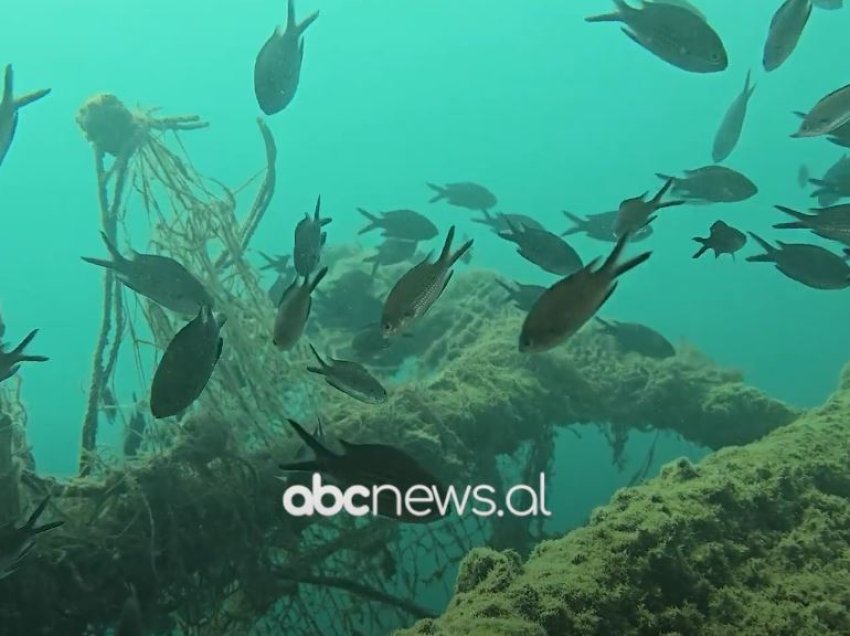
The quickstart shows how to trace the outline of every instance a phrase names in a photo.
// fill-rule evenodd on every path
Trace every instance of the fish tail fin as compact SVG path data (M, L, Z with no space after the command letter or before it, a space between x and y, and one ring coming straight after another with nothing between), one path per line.
M308 286L311 293L315 290L318 285L327 274L329 268L325 267L318 272L312 282L309 280L309 276L305 277L306 279L305 283Z
M334 457L335 455L302 427L299 423L292 419L287 419L290 425L296 433L313 452L316 457L316 459L320 464L322 459Z
M307 371L312 373L323 374L326 369L328 365L326 363L312 344L313 343L307 343L310 349L317 361L319 366L318 367L312 366L307 366Z
M692 240L697 242L701 244L701 246L698 250L692 257L693 259L697 259L701 257L710 247L708 244L708 239L700 237L693 237Z
M587 22L621 22L625 21L625 17L631 12L637 11L625 3L624 0L613 0L616 7L616 11L610 13L593 16L584 19Z
M48 95L52 89L42 89L27 94L15 99L15 107L18 109L33 103Z
M294 0L287 0L287 15L286 28L297 28L295 12L295 5Z
M372 214L366 210L362 208L357 208L357 211L371 222L365 227L358 232L358 235L366 233L380 227L380 220L377 216Z
M374 277L379 267L379 262L377 256L373 259L372 264L372 268L370 274L373 278Z
M13 93L14 75L13 68L11 64L6 64L4 71L4 84L3 99L13 99Z
M105 232L101 231L100 234L103 241L109 253L115 264L120 265L126 262L127 260L119 251L115 245Z
M751 83L752 70L749 69L746 76L744 91L747 99L748 99L752 96L757 85L757 83Z
M644 262L651 256L651 252L645 252L621 264L617 262L632 234L626 231L618 240L610 255L606 259L598 272L610 272L610 277L614 279L625 273Z
M102 267L107 269L114 270L118 269L116 265L113 261L89 257L81 257L85 262Z
M618 277L643 263L651 257L652 252L647 251L617 266L614 270L614 278Z
M455 233L456 228L453 224L449 230L446 237L443 247L439 256L437 260L439 262L448 262L451 257L451 249L453 240Z
M474 239L469 239L453 254L449 260L449 267L455 264L472 246L474 242Z
M791 222L779 223L771 226L775 229L808 229L808 226L802 222L798 221Z
M484 216L484 219L472 219L472 221L478 223L488 225L492 225L494 220L493 216L489 212L488 210L481 210Z
M689 202L684 199L676 199L678 200L673 200L661 203L656 206L657 211L658 210L666 208L679 206Z
M51 498L48 494L31 514L24 525L21 530L31 535L41 533L60 526L65 523L62 521L54 522L38 527L36 525L37 521L43 513Z
M321 195L318 195L314 211L314 218L315 222L320 220L321 199Z
M773 227L789 227L798 228L807 227L805 222L815 218L815 215L808 215L787 207L776 205L776 209L789 215L796 219L799 222L793 223L787 223L774 225Z
M675 183L675 177L662 173L655 173L655 176L662 180L667 181L674 181Z
M665 206L660 202L673 185L675 181L675 179L671 177L668 177L665 183L662 187L653 198L649 203L654 206L659 208Z
M777 250L761 237L751 231L747 233L764 249L765 253L760 255L750 256L745 259L749 262L772 262L775 260L774 256Z
M303 34L310 25L317 19L319 15L319 11L315 11L309 15L303 20L299 23L296 26L299 36ZM294 21L294 14L293 17L293 24L296 24Z
M440 186L430 183L425 184L437 193L437 194L430 199L428 203L433 203L445 198L447 197L446 189Z

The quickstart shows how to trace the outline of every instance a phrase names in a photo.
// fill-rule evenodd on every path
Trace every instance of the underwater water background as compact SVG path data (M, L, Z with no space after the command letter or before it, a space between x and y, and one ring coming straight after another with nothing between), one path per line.
M284 113L268 119L279 146L277 193L251 247L270 253L290 252L294 225L322 194L324 214L333 218L328 242L350 242L363 223L355 208L378 210L409 207L427 214L444 233L451 223L476 239L472 267L494 269L510 280L548 285L555 279L522 260L510 245L470 219L477 215L438 203L431 206L426 182L477 181L499 196L498 211L529 213L558 234L569 225L560 210L589 214L615 209L620 200L661 186L654 174L708 165L715 129L750 68L757 84L740 144L725 164L746 173L760 188L759 196L739 204L679 208L661 213L654 235L631 250L652 249L652 260L625 277L602 316L648 324L676 343L688 342L721 365L740 368L749 383L798 406L818 405L834 388L840 368L850 357L848 291L818 291L795 284L767 265L713 258L691 259L698 237L717 219L766 236L828 245L807 232L780 234L769 226L781 219L773 204L804 208L813 203L796 184L797 167L804 162L818 176L843 153L823 139L790 139L798 121L791 111L806 109L850 78L850 13L815 11L796 51L779 70L766 76L759 64L769 21L779 2L727 0L697 3L723 38L730 56L729 70L715 75L691 75L665 64L623 37L616 25L585 24L584 16L611 10L611 2L471 0L320 2L301 0L295 5L299 19L318 8L321 16L308 31L299 94ZM74 473L90 364L101 312L102 273L79 259L102 254L91 151L73 120L79 106L95 92L112 92L129 105L161 106L166 114L198 113L213 126L182 137L200 172L235 187L262 168L264 156L255 121L259 113L252 90L252 69L257 50L286 14L283 1L216 2L148 0L144 2L32 0L0 8L0 63L14 63L17 93L51 86L51 96L22 111L16 139L0 171L0 208L3 220L0 301L10 343L34 328L41 330L31 350L52 360L22 368L30 438L40 471L60 475ZM613 469L605 440L589 428L581 438L562 434L551 496L560 528L578 522L630 474ZM578 235L569 240L586 261L608 253L610 245ZM664 437L656 453L656 464L686 452L697 457L703 451ZM627 450L632 470L653 438L636 434ZM119 385L120 403L147 387ZM131 246L144 251L147 236L131 233ZM102 439L117 439L120 431L103 424Z

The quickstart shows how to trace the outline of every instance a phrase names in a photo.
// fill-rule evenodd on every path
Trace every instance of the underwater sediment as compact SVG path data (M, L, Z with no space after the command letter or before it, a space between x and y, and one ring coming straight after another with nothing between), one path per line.
M618 490L610 503L595 510L587 524L556 540L541 542L525 562L514 552L476 548L462 562L452 601L441 618L422 621L397 635L540 635L761 634L780 635L850 633L850 436L846 435L850 412L850 364L844 371L839 390L821 407L750 445L720 450L696 465L682 458L665 466L659 476L640 486Z

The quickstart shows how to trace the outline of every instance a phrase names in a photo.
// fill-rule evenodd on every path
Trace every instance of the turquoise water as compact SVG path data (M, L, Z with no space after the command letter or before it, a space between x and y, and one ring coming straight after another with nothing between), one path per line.
M784 219L771 206L807 207L812 201L796 184L797 167L805 162L818 176L842 154L841 149L821 139L789 139L799 120L792 115L848 81L850 13L815 11L795 53L779 70L766 76L760 67L762 44L776 3L721 0L700 3L730 51L730 69L717 75L691 75L667 65L627 40L613 24L585 24L584 16L609 10L608 1L523 3L486 0L411 2L366 0L344 3L298 2L298 18L320 8L320 18L306 33L306 52L299 93L286 111L268 120L280 146L278 192L252 247L271 253L289 252L294 224L322 193L324 213L334 218L330 242L352 236L363 222L355 207L377 210L410 207L427 213L443 231L452 223L476 239L474 264L526 283L547 284L552 279L513 253L513 247L469 220L472 215L444 205L429 206L426 182L477 181L497 193L500 210L530 214L557 233L567 227L562 208L585 215L615 208L622 199L660 186L654 172L678 172L708 164L715 129L750 68L757 86L741 141L726 164L747 174L760 188L759 196L739 204L682 208L663 213L646 245L654 251L650 263L630 273L606 308L605 316L650 324L675 342L687 341L722 365L742 369L748 382L798 406L817 405L833 390L840 367L850 356L848 291L816 291L791 282L768 265L706 257L694 262L692 236L703 236L716 218L765 236L832 246L805 232L784 235L769 226ZM14 63L18 93L51 86L52 95L22 112L16 140L0 171L0 207L3 219L0 299L9 341L16 341L33 327L41 330L31 350L51 357L50 363L22 368L24 397L30 412L29 435L40 470L61 476L74 473L91 356L100 318L101 275L78 257L102 254L90 148L73 121L77 109L93 92L113 92L129 105L162 106L166 114L197 113L213 124L209 130L183 136L200 172L232 185L243 182L263 166L263 153L256 131L252 70L256 52L286 12L283 2L81 2L36 0L0 8L0 63ZM598 438L589 433L581 440L565 435L558 479L566 483L593 470L592 497L579 492L558 525L572 525L628 476L615 474ZM571 242L586 261L608 252L609 246L578 235ZM656 456L658 461L696 450L667 439ZM651 435L628 448L637 462Z

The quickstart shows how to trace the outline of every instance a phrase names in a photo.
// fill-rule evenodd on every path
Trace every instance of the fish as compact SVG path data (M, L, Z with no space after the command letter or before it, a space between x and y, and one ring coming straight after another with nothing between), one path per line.
M5 579L16 571L34 547L36 536L64 525L64 521L55 521L40 526L36 525L51 498L47 496L41 502L25 523L24 525L18 528L13 525L8 525L0 528L0 580Z
M711 225L709 237L705 238L697 237L692 237L694 241L701 244L700 248L693 256L694 259L701 257L707 250L712 249L717 259L721 254L730 254L734 260L734 254L742 248L747 243L747 238L745 234L739 230L726 224L722 220L717 220Z
M689 203L726 203L741 202L754 196L759 192L757 187L749 178L737 171L720 165L711 165L692 170L685 170L685 178L678 178L659 173L655 175L665 181L673 180L671 194L676 195L684 199Z
M510 228L509 223L513 223L516 226L542 230L546 229L537 221L525 214L499 213L495 217L486 211L483 211L484 218L480 219L471 219L475 222L489 226L496 233L509 230Z
M267 291L268 297L275 307L279 304L283 294L289 286L289 281L292 277L292 275L286 276L280 273Z
M663 359L675 356L676 352L672 344L661 334L647 326L637 323L613 321L609 322L598 317L594 317L603 332L611 336L615 339L620 350L624 352L633 352L648 358Z
M1 166L13 142L17 127L20 109L41 99L50 93L52 89L43 89L15 98L14 93L14 75L12 65L6 65L4 71L4 85L2 97L0 101L0 164Z
M755 89L755 85L751 85L751 72L748 71L743 89L736 97L728 108L714 138L712 156L714 163L719 163L725 160L732 153L740 138L746 116L749 101Z
M326 242L327 234L321 230L326 225L332 222L331 218L320 218L321 196L318 196L313 218L306 214L298 223L295 228L293 258L295 270L299 276L308 276L319 266L322 248Z
M388 239L378 246L376 253L364 259L364 262L371 262L372 266L371 275L374 276L379 266L387 266L397 264L408 260L413 257L416 251L418 243L414 241L410 241L395 239Z
M423 316L438 299L449 284L453 274L452 267L473 244L473 240L466 241L456 252L452 253L452 243L455 232L455 226L450 226L441 254L433 264L428 256L404 274L393 286L384 303L381 320L384 337L398 333Z
M753 232L748 233L762 247L765 253L747 258L747 262L772 262L779 271L787 277L811 288L822 290L832 290L843 289L850 286L850 265L841 257L820 246L807 244L790 244L777 241L778 249Z
M259 253L266 262L266 263L260 267L260 271L272 271L278 274L286 275L292 273L292 266L290 263L290 255L282 255L270 256L262 252Z
M131 258L126 258L119 252L106 233L101 232L101 236L110 254L112 260L87 257L81 257L86 262L110 270L124 286L168 309L184 316L195 316L202 306L214 307L214 300L203 284L180 263L173 258L152 254L143 254L131 250Z
M839 9L843 7L843 0L812 0L813 6L817 8L828 10L835 10Z
M819 100L811 110L805 114L797 132L791 134L791 138L805 138L826 135L850 122L850 83L832 92Z
M387 398L387 392L383 385L375 378L359 362L328 358L329 362L323 359L311 343L309 348L317 360L318 366L308 366L306 371L323 376L328 385L362 402L369 404L379 404L385 402Z
M850 157L844 155L838 160L828 169L821 179L814 179L810 178L808 182L818 187L812 192L811 196L818 199L818 202L821 207L827 207L833 205L841 198L850 197Z
M526 312L530 310L539 297L546 291L546 287L528 284L522 284L514 282L512 286L501 280L496 280L497 284L505 290L509 295L508 300L514 304L519 309Z
M805 188L809 181L810 173L808 168L805 164L801 164L798 169L797 178L797 183L800 188Z
M536 353L548 351L565 342L594 316L616 290L619 277L649 259L652 253L647 251L621 264L619 259L630 237L627 231L620 238L603 264L597 268L599 258L595 259L576 272L560 280L547 289L536 301L524 319L519 336L518 349L521 353Z
M848 122L836 128L829 133L827 140L832 143L841 147L850 148L850 120ZM805 114L801 115L805 117Z
M785 0L772 17L768 33L763 50L763 67L768 72L776 70L786 61L797 46L812 10L811 0Z
M437 193L428 201L432 203L444 200L450 205L477 211L487 212L498 203L496 196L485 187L476 183L466 182L457 182L441 186L430 183L426 185Z
M674 200L666 202L662 202L663 197L676 181L670 177L656 195L648 202L644 200L649 192L644 192L641 196L623 200L619 206L614 226L614 233L618 238L635 233L643 227L648 225L656 218L655 214L658 210L669 207L678 206L684 204L686 200Z
M305 276L303 284L299 285L297 276L284 292L280 299L274 324L272 341L275 347L282 350L290 350L297 342L303 333L312 308L311 294L326 275L329 270L325 267L319 271L311 282L309 276Z
M439 232L436 226L426 217L419 213L412 210L404 209L388 211L375 215L361 208L357 208L359 212L371 222L357 233L361 235L376 229L382 229L383 237L410 241L427 241L437 236Z
M508 220L509 230L498 233L500 237L517 245L517 252L525 259L550 273L558 275L565 275L575 272L583 266L581 258L577 252L560 237L546 230L541 230L525 227L518 227Z
M124 433L123 448L124 457L135 457L143 441L148 422L143 409L137 406L126 425ZM134 393L133 398L134 402L138 402Z
M645 3L655 2L661 4L666 4L680 7L689 11L700 18L704 21L707 21L705 15L698 9L686 0L644 0Z
M640 8L632 8L623 0L613 0L616 8L615 12L586 18L585 22L621 22L626 25L621 29L630 39L665 62L682 70L695 73L714 73L724 71L728 65L728 54L720 37L701 14L681 5L662 2L643 3Z
M820 237L850 246L850 204L813 209L814 214L806 214L787 207L777 205L775 208L793 217L797 221L774 224L773 227L779 229L808 229Z
M202 393L210 379L222 352L223 340L220 333L226 319L223 315L215 316L210 306L202 306L196 317L181 328L168 344L155 370L150 393L150 410L155 419L161 419L179 414L194 403Z
M302 37L307 28L318 18L318 11L309 15L300 23L296 22L294 0L288 0L287 11L287 22L284 30L279 25L264 44L256 58L254 68L254 91L257 102L262 111L269 117L282 111L292 102L299 84L304 52L304 42Z
M0 382L7 380L17 373L21 363L30 362L44 362L49 361L49 358L41 355L29 355L24 353L25 349L37 335L38 329L31 331L15 348L10 351L6 351L6 346L0 343Z
M619 210L607 212L592 214L584 218L567 211L562 211L565 216L574 223L572 227L561 233L561 237L581 232L594 239L614 243L618 240L614 230ZM638 242L644 240L653 233L652 225L645 225L632 235L632 242Z
M370 490L375 486L394 486L403 495L414 486L422 485L431 490L435 488L442 498L446 490L440 479L427 470L413 457L401 449L382 444L355 444L339 439L339 443L343 450L341 454L333 452L313 437L296 420L288 419L289 424L300 438L310 447L315 457L309 460L279 464L280 470L289 471L318 472L328 475L343 484L364 486ZM381 516L391 518L402 522L421 523L431 522L443 518L436 506L432 505L429 514L420 516L411 514L404 505L400 505L396 496L386 489L376 490L377 513Z

